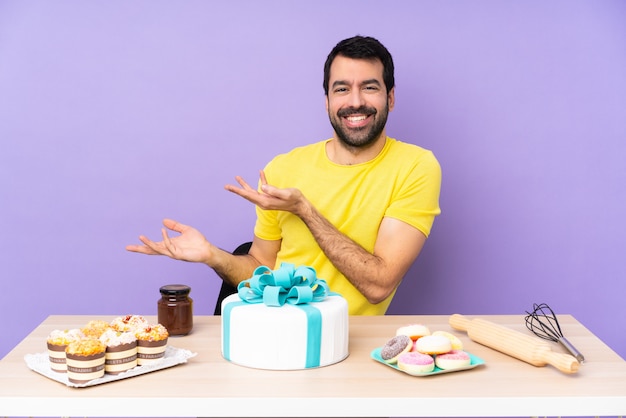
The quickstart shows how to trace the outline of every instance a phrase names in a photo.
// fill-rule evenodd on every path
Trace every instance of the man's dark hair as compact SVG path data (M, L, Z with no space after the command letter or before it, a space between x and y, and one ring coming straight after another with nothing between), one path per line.
M328 56L324 66L324 77L323 86L326 96L328 96L330 71L331 64L338 55L354 59L379 60L383 65L383 79L388 93L395 86L394 71L394 66L391 54L377 39L370 37L356 36L341 41L335 46Z

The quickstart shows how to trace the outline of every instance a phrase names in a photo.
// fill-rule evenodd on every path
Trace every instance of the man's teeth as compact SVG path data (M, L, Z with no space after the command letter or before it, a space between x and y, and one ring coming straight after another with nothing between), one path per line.
M347 117L347 119L352 122L356 122L361 121L366 119L366 116L351 116Z

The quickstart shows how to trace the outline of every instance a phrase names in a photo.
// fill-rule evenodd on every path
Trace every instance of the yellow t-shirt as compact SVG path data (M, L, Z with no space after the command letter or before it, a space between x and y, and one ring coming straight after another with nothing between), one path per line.
M384 148L376 158L365 163L353 165L341 165L333 163L326 155L325 147L327 140L294 149L288 153L276 156L264 169L268 183L279 188L298 188L323 216L339 230L372 254L381 220L385 217L395 218L413 226L428 236L435 217L440 213L439 202L441 171L439 164L432 152L412 144L404 143L388 137ZM315 269L319 278L326 280L331 290L340 294L348 301L350 315L381 315L385 313L391 301L393 294L381 303L373 305L336 269L319 247L303 221L289 212L281 211L263 210L257 207L256 236L265 240L283 240L274 268L278 268L283 261L299 266L310 266Z

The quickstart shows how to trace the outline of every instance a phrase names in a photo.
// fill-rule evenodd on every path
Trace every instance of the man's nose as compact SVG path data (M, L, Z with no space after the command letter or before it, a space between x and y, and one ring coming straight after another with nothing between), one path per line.
M363 95L360 89L355 89L350 92L349 100L349 104L351 107L358 108L362 106L364 104Z

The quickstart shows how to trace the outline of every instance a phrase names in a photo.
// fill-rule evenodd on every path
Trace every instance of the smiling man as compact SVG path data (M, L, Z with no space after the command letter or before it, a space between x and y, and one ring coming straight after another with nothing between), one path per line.
M258 188L251 187L242 177L235 177L239 185L226 185L226 189L256 204L257 216L252 247L247 255L235 256L216 247L194 228L166 218L160 243L141 236L142 245L128 245L127 250L141 253L166 255L175 259L204 263L215 270L224 281L235 286L252 275L253 270L261 264L275 269L283 262L314 267L319 277L326 280L332 290L347 298L350 315L373 315L385 313L399 284L423 247L439 209L441 175L440 166L431 151L387 137L385 128L387 119L395 104L394 64L390 53L377 39L357 36L339 42L328 56L324 68L324 87L327 111L335 134L330 139L298 148L274 158L261 172ZM170 238L167 229L181 234Z

